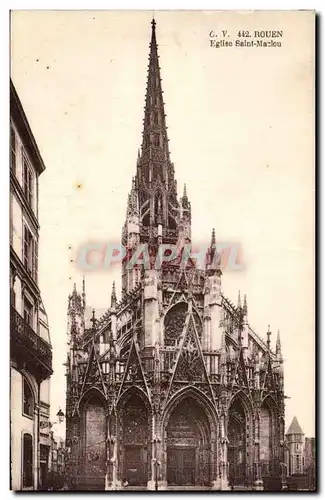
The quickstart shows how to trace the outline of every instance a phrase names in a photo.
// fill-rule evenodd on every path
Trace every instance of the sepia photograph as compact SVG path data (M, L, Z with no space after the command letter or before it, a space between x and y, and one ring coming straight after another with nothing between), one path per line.
M10 11L10 175L9 214L10 236L10 491L220 492L317 491L316 469L315 222L315 10L14 10Z

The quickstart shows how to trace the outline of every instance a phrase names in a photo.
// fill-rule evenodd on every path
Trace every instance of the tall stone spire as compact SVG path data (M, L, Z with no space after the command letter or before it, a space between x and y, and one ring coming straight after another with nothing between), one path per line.
M149 147L151 153L159 151L161 160L169 160L169 156L167 131L164 108L163 94L161 82L158 51L156 37L156 23L153 18L151 25L152 25L150 48L147 84L145 102L145 110L142 143L142 156ZM166 176L165 165L161 165L162 168L157 168L154 174L163 176L161 180L165 180ZM151 180L153 181L155 177L154 175Z
M126 246L130 257L140 243L149 245L149 254L154 257L158 250L159 245L164 243L179 245L179 242L183 242L191 239L191 206L186 192L179 202L177 198L177 185L174 175L174 166L170 160L167 134L167 130L160 73L158 50L156 35L156 22L153 18L151 25L151 37L149 53L149 60L146 89L142 138L141 148L137 151L136 173L127 201L126 220L122 230L122 245ZM122 262L122 296L138 285L140 280L141 263L138 267L126 268L127 258Z
M176 229L177 223L173 222L173 214L178 207L176 183L174 176L174 167L170 160L167 132L166 119L164 108L156 33L156 22L153 18L151 25L151 37L146 91L141 151L137 163L136 187L139 194L139 204L141 215L149 210L146 216L141 221L144 226L153 226L157 225L158 207L161 212L163 226L170 229ZM149 208L147 205L149 199Z

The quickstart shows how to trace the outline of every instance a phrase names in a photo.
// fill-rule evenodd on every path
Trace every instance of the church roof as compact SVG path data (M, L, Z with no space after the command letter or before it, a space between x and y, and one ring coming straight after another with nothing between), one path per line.
M295 416L292 421L290 426L286 434L286 435L299 434L304 434L302 430L296 417L297 416Z

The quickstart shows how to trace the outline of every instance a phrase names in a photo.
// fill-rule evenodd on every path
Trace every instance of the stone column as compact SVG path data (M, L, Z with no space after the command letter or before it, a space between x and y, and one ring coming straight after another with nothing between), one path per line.
M209 349L213 351L220 349L222 340L222 329L220 328L222 308L221 307L221 274L217 271L216 273L206 278L205 286L204 307L205 309L204 314L205 318L204 327L204 344Z
M151 472L151 480L148 481L147 485L147 489L152 491L161 490L165 490L167 486L166 481L162 480L162 440L161 438L159 416L157 413L153 413L152 418L152 434L151 445L152 449Z
M261 475L260 451L260 414L258 410L255 415L254 428L254 482L253 489L257 491L263 490L263 483Z
M117 444L116 429L116 419L114 416L110 415L107 420L107 467L105 479L105 490L121 490L121 482L118 478L117 470L118 470Z
M227 450L228 440L226 434L226 418L223 414L220 419L220 437L218 441L218 446L220 447L218 455L219 460L219 464L216 472L217 477L212 483L212 489L215 490L223 490L221 491L229 490L228 475L228 471Z
M228 479L228 469L229 471L228 462L228 458L227 454L228 450L228 440L226 430L227 427L226 422L226 415L224 414L221 421L221 459L222 457L220 468L221 466L221 490L230 490Z
M156 270L145 270L144 287L144 322L145 344L146 347L153 347L159 339L159 322L160 318L159 314L158 293L158 274Z

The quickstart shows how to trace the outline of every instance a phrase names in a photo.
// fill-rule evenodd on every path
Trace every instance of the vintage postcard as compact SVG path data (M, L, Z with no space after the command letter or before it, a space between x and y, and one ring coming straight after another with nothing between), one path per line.
M314 256L315 128L315 11L25 11L13 10L10 19L10 367L11 395L10 404L11 490L98 491L316 490L315 419L315 296Z

